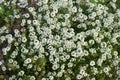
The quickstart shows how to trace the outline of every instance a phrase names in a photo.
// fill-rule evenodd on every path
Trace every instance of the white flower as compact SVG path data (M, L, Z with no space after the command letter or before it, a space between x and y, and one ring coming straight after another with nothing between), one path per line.
M94 78L90 79L93 80L97 80Z
M95 61L91 61L90 64L90 66L94 66L95 65Z
M26 37L22 37L22 41L24 44L27 40L27 38Z
M22 23L25 24L26 23L26 19L22 19Z
M9 44L12 43L13 39L13 38L12 34L7 34L9 35L6 35L7 40Z
M73 7L72 8L72 12L75 13L77 12L77 7L75 6Z
M7 49L6 48L2 48L3 55L7 55Z
M92 45L95 43L94 40L89 40L89 44L93 44Z
M24 13L25 18L29 18L30 16L29 12L28 14L27 12L25 15Z
M20 19L20 15L15 15L14 17L18 19L19 17Z
M0 39L2 42L6 40L6 37L5 36L1 36Z
M102 66L103 60L102 59L98 59L97 63L99 65L97 66Z
M31 20L27 20L27 24L31 24Z
M22 70L18 73L19 76L23 76L25 72Z
M103 71L106 73L110 72L109 71L109 68L108 67L104 67Z
M114 66L117 66L119 62L118 60L114 60L113 63Z
M73 67L73 63L68 63L68 67Z
M51 14L51 17L55 17L55 12L51 12L50 16Z
M19 30L18 29L14 29L14 33L17 34L19 33Z
M66 59L70 59L70 55L66 55L65 57Z
M60 71L59 73L58 71L57 77L62 77L63 73Z
M96 16L97 15L96 12L91 12L93 13L89 14L89 18L92 19L94 19Z
M39 24L38 20L33 20L33 25L38 25Z
M53 70L57 70L58 69L58 65L56 64L55 63L52 67Z
M90 53L86 50L83 51L85 56L88 56L89 54Z
M34 8L32 7L30 7L28 8L29 12L33 12L34 10Z
M30 80L36 80L35 76L30 76Z
M37 71L40 71L43 70L39 67L38 66Z
M54 7L56 8L53 8L53 12L58 13L58 8Z
M102 54L102 60L106 60L106 54Z
M85 70L81 69L79 73L82 75L86 74L85 73Z
M13 63L13 59L9 59L8 61L9 63Z
M39 57L35 55L34 58L34 60L37 60L38 58Z
M76 57L77 57L77 54L74 50L72 53L71 51L71 56Z
M24 80L22 78L18 78L18 80Z
M81 80L83 76L79 74L76 76L76 79Z
M32 62L31 58L27 58L24 62L26 64L28 64Z
M43 0L43 3L46 4L47 4L49 0Z
M38 46L39 44L39 40L35 39L37 40L34 40L34 45Z
M31 69L33 66L32 64L28 64L27 69Z
M6 71L7 70L5 66L0 67L2 68L2 71Z
M64 70L65 66L65 64L62 64L61 67L62 70Z
M118 0L113 0L111 1L116 2Z
M107 46L106 42L101 42L101 48L106 48Z
M118 51L114 51L113 54L114 56L118 56Z
M96 13L98 15L100 15L104 12L102 10L98 10Z
M46 78L42 78L42 80L46 80Z
M54 77L53 76L49 76L49 78L50 80L54 80Z

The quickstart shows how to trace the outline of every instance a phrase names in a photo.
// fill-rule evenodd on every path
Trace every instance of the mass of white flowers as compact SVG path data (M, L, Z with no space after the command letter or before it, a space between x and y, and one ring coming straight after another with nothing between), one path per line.
M0 0L0 20L4 22L0 22L0 55L4 57L0 61L0 74L0 80L120 80L120 0Z

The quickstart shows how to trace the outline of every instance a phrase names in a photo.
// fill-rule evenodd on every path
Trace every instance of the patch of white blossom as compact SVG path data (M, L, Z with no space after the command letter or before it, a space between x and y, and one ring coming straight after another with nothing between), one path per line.
M23 13L22 12L14 14L14 18L21 20L20 26L22 30L14 29L14 35L8 33L8 29L6 26L0 27L0 42L8 41L8 45L2 49L3 54L5 58L3 61L0 61L0 65L2 69L2 71L6 72L10 72L7 80L64 80L91 80L108 79L118 80L120 77L120 9L117 8L116 4L116 0L110 0L109 6L101 4L92 3L88 0L83 1L81 0L37 0L36 7L29 6L28 0L11 0L13 4L18 6L27 10L29 12ZM111 7L115 12L113 14L110 10ZM1 0L0 3L1 3L5 0ZM99 0L94 0L97 2Z

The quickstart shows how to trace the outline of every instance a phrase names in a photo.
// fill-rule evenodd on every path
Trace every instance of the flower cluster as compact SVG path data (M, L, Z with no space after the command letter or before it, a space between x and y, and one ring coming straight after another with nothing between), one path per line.
M5 76L1 79L8 80L119 80L120 78L120 8L116 3L120 3L119 0L110 0L112 1L106 0L17 0L12 0L8 2L5 0L1 0L0 3L2 5L7 5L5 6L14 5L17 9L13 10L13 15L11 15L14 20L10 28L7 24L0 27L0 45L4 45L6 42L6 46L0 48L3 54L3 58L0 62L0 66ZM19 23L14 26L15 22ZM8 25L12 23L7 23ZM1 7L0 12L1 14ZM34 3L34 5L31 4Z

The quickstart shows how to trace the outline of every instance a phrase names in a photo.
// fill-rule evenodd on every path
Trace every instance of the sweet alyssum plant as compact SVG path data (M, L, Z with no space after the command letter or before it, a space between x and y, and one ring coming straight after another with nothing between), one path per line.
M4 80L119 80L120 78L120 0L0 0L0 19L2 22L0 26L0 49L3 55L3 59L0 62L0 67L2 70L3 76L2 74L0 78ZM8 13L7 15L6 10Z

